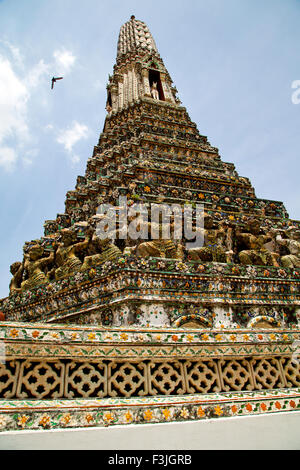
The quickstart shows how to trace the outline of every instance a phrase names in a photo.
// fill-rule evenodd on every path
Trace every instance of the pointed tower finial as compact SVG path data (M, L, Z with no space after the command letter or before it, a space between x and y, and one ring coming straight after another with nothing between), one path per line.
M118 44L117 59L129 53L135 54L139 51L145 53L150 52L159 54L154 40L147 25L142 21L136 19L134 15L132 15L130 20L123 24L120 30Z
M160 56L151 32L146 24L132 15L130 20L121 26L119 35L117 51L117 59L114 69L114 73L107 87L108 94L106 108L110 116L112 112L122 111L125 108L134 103L144 99L152 99L156 101L163 101L177 105L181 105L176 95L175 89L172 85L172 80Z

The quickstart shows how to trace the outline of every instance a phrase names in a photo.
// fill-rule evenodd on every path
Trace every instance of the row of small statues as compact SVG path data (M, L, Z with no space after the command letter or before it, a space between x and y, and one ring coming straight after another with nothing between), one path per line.
M78 241L77 234L70 229L63 229L61 232L60 241L53 245L53 250L45 257L46 251L39 241L31 245L28 249L24 248L24 258L22 263L18 262L13 263L10 268L13 278L10 284L10 292L13 293L27 290L38 286L47 284L53 280L60 280L68 277L78 271L85 271L90 267L94 265L101 264L110 259L114 259L122 254L117 247L107 240L100 240L92 230L83 241Z
M300 268L300 231L295 226L285 230L272 228L268 230L262 229L260 221L254 218L249 219L243 230L235 226L231 226L226 222L222 222L215 224L211 216L206 215L205 220L204 229L200 229L203 240L203 245L195 248L186 248L186 242L179 241L178 243L173 239L164 240L160 239L141 243L125 249L126 254L134 254L144 257L155 257L185 259L204 262L239 263L245 265L255 265L291 268Z
M172 238L168 239L156 239L148 241L126 240L119 241L103 240L97 237L95 229L89 226L84 240L79 241L76 233L71 229L63 229L60 233L60 240L53 245L53 250L48 253L39 241L24 249L24 257L23 262L16 262L11 265L11 272L13 276L10 285L10 293L25 291L46 284L53 280L60 280L68 277L79 271L83 272L94 266L100 265L107 261L126 255L145 257L171 258L181 260L185 259L203 262L240 263L246 265L261 265L290 268L300 268L300 231L294 227L284 230L269 229L269 231L263 230L258 219L249 219L247 225L243 230L225 223L220 223L216 225L211 217L207 216L202 230L204 243L199 247L186 249L184 241ZM149 222L149 231L153 225Z
M204 247L189 250L189 258L196 260L211 261L232 263L239 263L245 265L264 265L289 268L300 268L300 232L297 228L293 226L285 230L272 228L262 228L261 223L257 218L249 218L243 229L236 226L231 226L225 222L221 222L216 228L211 217L208 217L205 224L204 237Z

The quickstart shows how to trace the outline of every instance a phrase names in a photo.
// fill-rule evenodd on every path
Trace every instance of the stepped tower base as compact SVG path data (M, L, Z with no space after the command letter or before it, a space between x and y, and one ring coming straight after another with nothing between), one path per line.
M238 175L233 164L222 161L219 153L198 130L181 103L147 26L133 17L120 30L116 66L107 86L107 113L103 131L87 165L85 176L78 176L75 190L67 193L64 213L45 223L44 237L24 243L24 259L11 265L12 278L9 297L0 301L0 430L5 433L120 427L125 430L134 425L191 424L203 429L201 423L275 416L300 416L300 369L299 365L300 321L300 223L290 219L282 202L258 199L249 179ZM99 224L104 229L114 217L103 223L107 204L116 218L115 233L103 239L98 235ZM161 218L149 221L153 205L165 205L175 210L168 224ZM202 245L191 249L186 231L179 237L172 236L189 223L202 238ZM141 204L147 219L134 218L132 209ZM140 228L140 237L130 237L128 227L135 222ZM160 236L167 226L170 230L165 237L155 237L155 229ZM199 204L204 209L198 218Z

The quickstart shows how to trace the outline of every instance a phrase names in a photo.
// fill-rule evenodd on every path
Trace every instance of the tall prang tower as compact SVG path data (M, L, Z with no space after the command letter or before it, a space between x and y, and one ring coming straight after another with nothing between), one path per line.
M5 346L5 361L0 362L0 420L3 414L6 423L3 429L32 429L175 421L292 410L298 406L300 378L297 348L299 337L300 223L290 219L282 202L258 199L248 178L239 176L233 164L222 161L218 151L198 130L179 100L175 87L146 24L133 17L120 28L116 64L107 86L106 117L102 133L87 166L85 175L78 177L75 189L67 193L64 213L46 222L43 238L24 243L24 259L13 264L9 296L0 302L0 309L5 319L0 324L0 338ZM98 229L105 218L102 208L109 206L114 209L115 236L101 239ZM203 244L191 248L185 232L184 211L188 208L190 226L201 233ZM152 206L177 207L169 219L151 220ZM138 219L132 215L132 209L142 206L146 218ZM139 237L131 238L127 226L135 222ZM67 408L70 418L65 423L56 411ZM176 223L180 220L181 236L174 236ZM204 208L197 226L199 205ZM25 420L27 407L31 412ZM169 231L164 232L167 220Z

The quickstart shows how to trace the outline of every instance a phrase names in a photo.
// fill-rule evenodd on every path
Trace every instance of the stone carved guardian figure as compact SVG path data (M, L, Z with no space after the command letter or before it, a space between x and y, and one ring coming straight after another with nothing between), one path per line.
M21 291L21 285L23 276L24 268L23 263L19 262L14 262L10 267L10 271L13 276L13 277L10 283L9 288L11 294L16 293Z
M183 258L183 251L182 246L178 243L177 245L172 238L164 239L163 236L163 223L145 222L148 226L149 241L142 242L135 247L133 251L136 255L144 258L151 257L181 259ZM159 237L151 240L152 228L156 234ZM173 224L171 221L170 235L172 236L173 228Z
M102 240L94 233L90 242L88 246L88 255L84 257L84 261L80 269L81 271L85 271L94 266L100 265L108 261L113 260L121 256L122 254L121 250L116 246L112 242L112 241L108 239Z
M172 240L167 240L157 239L159 240L154 240L146 242L143 242L136 247L135 253L139 256L144 258L148 257L171 258L177 258L177 252L175 244Z
M211 262L231 262L233 253L232 248L232 229L228 226L224 224L219 224L218 228L214 228L214 223L213 218L209 215L205 213L203 234L204 240L204 247L187 249L189 259L196 261Z
M248 265L270 265L278 267L278 254L270 251L264 246L273 239L271 233L266 234L261 232L261 225L259 219L250 219L247 225L246 232L242 232L237 228L236 234L237 240L247 248L239 251L238 256L241 264Z
M57 280L62 279L80 270L82 263L80 259L77 255L82 252L87 248L90 241L90 235L83 242L78 242L77 239L76 233L69 229L63 229L61 232L61 243L59 243L56 253L56 257L55 257L57 268L55 271L55 279Z
M48 257L44 257L44 249L40 244L35 244L29 248L28 253L24 253L24 271L26 274L27 279L22 282L21 287L22 291L34 288L40 285L47 284L49 281L48 275L45 274L45 268L54 263L54 252L51 252Z
M300 268L300 231L292 228L286 231L285 234L290 238L284 239L279 233L276 237L276 242L280 245L287 248L289 252L289 254L282 256L281 259L282 266L286 268Z

